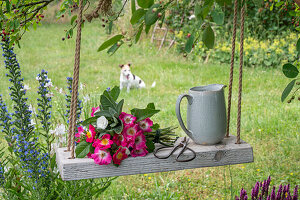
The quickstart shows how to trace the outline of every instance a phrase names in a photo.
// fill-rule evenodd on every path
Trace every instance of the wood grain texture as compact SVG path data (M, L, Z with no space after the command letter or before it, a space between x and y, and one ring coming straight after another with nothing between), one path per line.
M188 146L196 152L196 158L189 162L176 162L175 159L180 150L177 150L172 156L167 159L158 159L151 153L144 157L135 157L137 158L130 157L122 161L122 164L118 167L113 166L112 164L108 165L95 165L93 159L86 158L80 159L70 159L70 152L65 152L66 148L60 148L56 149L56 159L62 180L68 181L69 180L76 180L96 178L140 174L160 172L172 171L197 168L229 165L253 162L253 148L247 143L241 140L241 144L235 144L236 138L235 136L230 136L229 138L225 138L222 142L216 145L206 146L200 145L190 142ZM192 155L192 152L186 151L181 159L187 158ZM159 155L167 155L170 150L164 150L159 153Z

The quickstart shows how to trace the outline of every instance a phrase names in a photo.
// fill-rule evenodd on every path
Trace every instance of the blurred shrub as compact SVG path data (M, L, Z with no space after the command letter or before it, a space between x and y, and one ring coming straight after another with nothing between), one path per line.
M273 67L280 67L284 64L288 62L294 62L297 58L295 52L296 52L296 48L295 44L298 38L294 32L290 34L282 37L277 36L272 40L266 39L261 41L250 36L246 37L244 43L244 62L245 66L254 67L254 66ZM231 40L224 40L216 45L214 49L207 51L202 42L200 42L195 46L193 58L196 59L196 58L201 59L204 61L208 55L210 60L217 62L224 63L230 63L231 55ZM235 60L237 61L239 58L239 41L236 44L236 49ZM177 36L180 37L179 33Z

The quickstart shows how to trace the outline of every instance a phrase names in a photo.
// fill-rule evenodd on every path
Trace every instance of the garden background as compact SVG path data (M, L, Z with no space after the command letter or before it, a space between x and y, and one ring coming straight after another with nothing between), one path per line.
M299 102L297 98L289 104L280 102L281 93L288 81L282 74L281 68L284 63L297 61L296 44L298 37L296 18L287 14L293 10L293 4L289 3L286 10L280 6L269 9L273 2L269 0L258 8L249 3L247 10L246 25L245 56L244 80L242 114L242 139L250 143L254 151L254 163L238 165L188 170L173 172L138 175L117 178L101 195L99 199L231 199L238 194L242 187L250 191L255 183L271 177L271 185L289 184L293 186L300 184L300 145ZM79 97L83 100L83 116L87 116L90 112L90 108L96 105L103 90L119 84L120 64L130 62L134 65L132 71L143 79L148 87L141 90L132 90L129 94L123 91L120 96L126 100L124 107L126 112L135 107L145 107L148 102L155 102L157 108L162 111L153 118L163 126L178 126L175 111L175 103L178 95L187 91L194 86L216 83L228 84L230 60L231 13L230 9L225 9L224 22L221 26L216 24L212 27L216 32L216 43L214 49L208 50L201 41L195 45L191 53L184 53L184 42L193 25L193 21L186 18L187 22L180 28L176 27L176 16L170 18L168 23L173 28L176 39L175 45L170 49L165 47L159 51L157 45L150 42L150 35L142 35L142 39L138 44L127 47L123 46L113 55L107 56L105 52L97 52L97 49L103 41L111 36L101 19L90 23L86 23L82 35L82 46L80 80L82 86ZM25 84L31 88L26 91L30 104L35 104L37 96L36 89L37 85L36 76L43 69L47 70L54 85L51 90L54 94L53 101L52 117L53 129L59 124L63 123L67 125L63 114L65 110L65 99L64 92L67 92L66 77L72 77L74 55L75 39L66 39L64 30L69 29L69 20L65 18L58 20L54 19L54 14L57 10L57 5L53 4L44 14L43 26L39 26L25 35L21 42L21 48L15 48L15 52L22 69ZM124 17L114 24L112 34L125 30L131 31L129 24L130 13L129 7L125 9ZM0 67L0 92L5 100L9 99L8 82L5 76L5 68ZM233 88L233 105L231 125L231 132L235 134L236 126L237 80ZM179 128L175 132L181 136L185 135ZM0 134L1 146L7 145ZM149 87L156 80L156 88ZM239 73L235 68L235 79ZM208 63L204 62L209 54ZM0 58L2 64L4 59Z

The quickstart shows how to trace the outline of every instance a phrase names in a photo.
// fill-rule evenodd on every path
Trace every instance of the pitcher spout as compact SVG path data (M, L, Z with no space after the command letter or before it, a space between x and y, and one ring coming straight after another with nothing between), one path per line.
M220 84L221 88L223 89L227 87L227 85Z
M209 87L207 88L211 88L212 90L219 91L227 87L227 85L221 84L212 84L207 86Z

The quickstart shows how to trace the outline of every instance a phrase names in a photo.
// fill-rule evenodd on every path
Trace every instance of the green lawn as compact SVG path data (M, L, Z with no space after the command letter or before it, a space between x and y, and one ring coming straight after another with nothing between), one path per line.
M300 105L298 101L288 104L280 102L281 91L289 81L282 76L280 69L270 69L258 67L244 69L242 116L242 127L241 138L251 144L254 150L255 162L250 164L188 170L173 172L140 175L121 177L115 180L112 185L103 195L101 199L231 199L231 185L234 196L243 186L250 194L252 185L257 181L266 179L270 174L272 178L271 184L291 183L293 186L300 183L300 125L299 121ZM114 55L109 57L104 53L95 52L103 39L101 26L90 24L85 27L83 32L80 82L87 85L81 95L91 94L91 96L97 96L106 88L119 84L119 64L129 62L133 63L133 72L144 79L148 88L143 90L133 90L128 94L123 91L120 98L125 98L125 111L135 107L144 107L149 102L154 102L161 112L153 118L163 126L178 126L175 111L175 103L178 95L187 91L190 87L215 83L228 84L229 65L212 64L205 64L185 59L175 53L162 51L158 53L156 48L146 42L129 48L123 47ZM35 78L37 73L44 69L48 70L54 85L60 88L66 88L65 83L66 77L72 75L74 55L74 39L62 42L65 25L46 25L33 32L26 34L21 44L23 48L15 50L21 65L25 81L31 88L28 92L30 102L35 103L36 95L35 87L37 84ZM63 95L55 92L53 116L55 122L62 121L58 108L62 108L65 104ZM236 69L235 74L231 131L235 135L236 124L237 84L238 73ZM3 65L3 59L0 58L1 63L0 74L0 92L8 100L8 83ZM149 88L153 81L157 83L155 88ZM182 131L177 129L177 134L182 135Z

